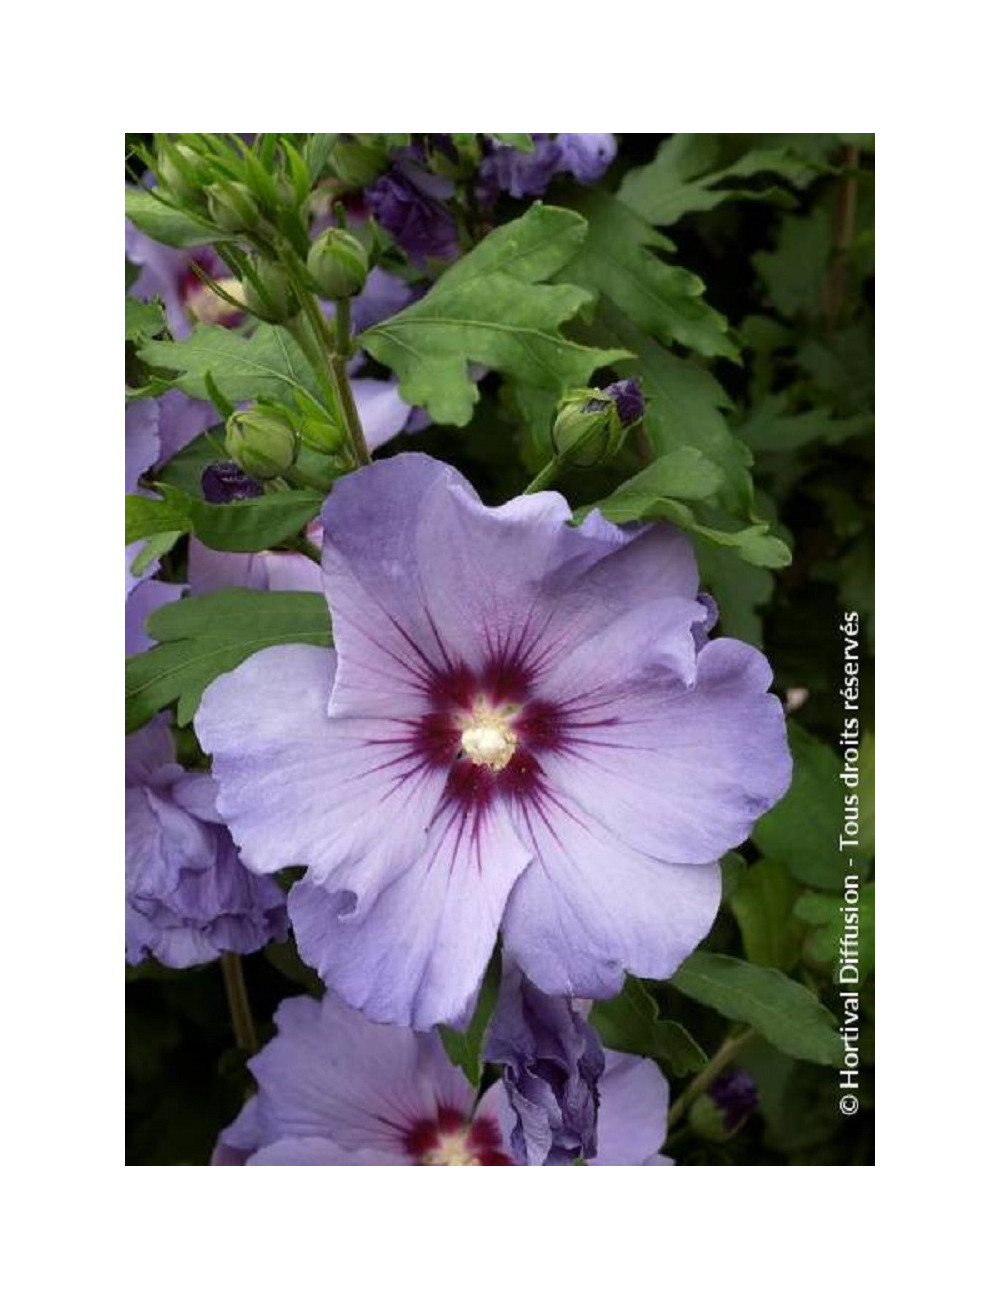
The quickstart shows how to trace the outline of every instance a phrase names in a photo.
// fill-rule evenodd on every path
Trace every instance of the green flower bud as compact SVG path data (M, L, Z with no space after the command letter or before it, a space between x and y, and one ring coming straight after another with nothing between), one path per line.
M687 1115L693 1131L703 1138L718 1143L725 1142L741 1129L758 1104L759 1098L755 1081L747 1071L739 1068L728 1071L713 1081L708 1090L694 1101Z
M357 294L364 285L368 274L368 255L358 239L344 230L332 228L323 232L311 246L307 260L308 271L318 289L324 296L334 299L345 299Z
M330 166L340 182L350 190L362 189L376 179L386 166L386 158L383 152L376 148L354 142L335 142L331 149L329 157Z
M205 171L202 159L190 146L180 143L163 146L159 160L159 171L163 186L177 199L188 203L201 205L204 201L204 190L203 179Z
M214 223L221 229L231 233L245 233L253 231L259 223L259 214L256 202L248 187L239 182L224 180L208 186L206 192L209 212Z
M277 408L257 406L245 411L234 412L226 422L225 447L228 455L250 476L259 480L267 480L280 476L294 465L297 454L297 435L286 415Z
M242 293L247 306L254 315L268 323L281 323L291 319L300 309L284 270L276 263L261 259L253 265L253 272L256 282L248 276L242 283Z
M692 1130L700 1137L712 1142L721 1143L727 1141L731 1135L726 1126L723 1112L709 1096L701 1095L691 1105L688 1117Z
M582 468L595 466L613 457L620 448L624 435L614 400L598 389L582 389L571 392L561 403L552 430L552 443L555 454L569 464Z

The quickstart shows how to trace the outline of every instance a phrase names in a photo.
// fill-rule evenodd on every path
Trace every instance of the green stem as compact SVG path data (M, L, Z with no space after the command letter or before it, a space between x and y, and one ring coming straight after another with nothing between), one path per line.
M556 478L563 467L563 460L557 456L551 459L531 481L524 490L525 494L532 493L544 489Z
M240 1049L253 1053L257 1053L258 1045L255 1028L244 979L241 960L237 953L226 952L221 954L220 962L224 979L230 1016L236 1043Z
M749 1029L736 1037L725 1040L718 1050L669 1110L668 1115L668 1134L693 1101L705 1091L748 1043L756 1037L756 1030Z
M332 367L345 420L357 464L362 465L370 464L371 460L360 419L347 373L344 357L338 354L332 359Z
M321 380L332 410L336 410L348 432L356 465L370 464L370 457L346 370L346 356L350 349L350 331L349 302L337 303L336 329L338 352L331 351L328 327L319 309L318 302L302 276L298 262L290 248L281 247L281 261L302 310L301 315L287 323L287 327L302 347Z
M346 361L351 356L351 332L350 299L338 299L336 303L336 341L337 353Z

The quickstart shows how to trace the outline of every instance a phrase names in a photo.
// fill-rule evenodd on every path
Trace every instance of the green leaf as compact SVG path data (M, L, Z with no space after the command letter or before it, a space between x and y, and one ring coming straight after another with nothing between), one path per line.
M160 243L179 248L187 248L224 240L231 237L168 205L161 199L155 198L149 190L126 185L125 191L125 214L139 229Z
M170 501L135 495L125 495L125 546L143 538L148 538L161 533L190 531L190 516L182 501Z
M728 902L739 926L747 959L756 965L787 971L795 965L799 954L801 928L792 917L798 892L785 868L778 863L761 858L747 870Z
M780 1051L797 1058L832 1065L842 1058L843 1048L833 1015L808 989L776 970L758 966L718 953L696 952L677 971L670 982L684 995L712 1008L730 1020L751 1026Z
M748 563L733 548L717 546L714 542L696 539L697 564L703 584L716 600L720 615L719 627L723 634L746 641L759 647L763 647L763 626L758 610L769 602L774 588L774 578L767 570Z
M438 1026L442 1043L451 1062L461 1068L472 1085L478 1089L482 1072L482 1045L486 1029L495 1008L500 988L500 950L497 946L487 968L475 1010L467 1028L463 1031L457 1031L445 1025Z
M813 316L819 313L831 255L833 226L831 213L826 205L820 205L804 216L785 216L780 223L775 250L758 252L751 259L771 302L784 316L791 317L799 314Z
M130 567L132 574L138 577L142 576L152 563L168 552L183 535L183 531L172 531L170 532L156 533L150 536L146 544L134 559Z
M812 893L804 895L795 906L795 916L814 928L808 936L804 950L807 957L818 964L833 967L841 962L840 946L848 919L842 910L847 905L843 897ZM857 964L859 977L862 984L875 964L875 886L873 882L860 887L857 908Z
M692 509L676 498L686 496L692 500L709 496L722 482L721 472L693 447L685 447L661 458L596 505L608 520L617 523L645 520L665 519L685 530L720 545L736 548L741 557L751 564L772 568L790 564L791 554L784 542L769 533L769 525L761 522L731 531L716 528L700 522Z
M840 836L843 828L845 784L840 780L841 762L836 753L793 721L788 722L788 734L793 760L793 774L791 788L779 804L758 821L752 839L764 856L784 865L797 880L814 887L840 890L847 867L847 855L840 850ZM857 867L864 856L857 849L853 854Z
M304 156L310 178L314 182L318 179L326 163L333 145L337 138L335 133L317 133L309 135L305 147Z
M578 253L561 272L559 279L577 284L608 299L629 318L634 328L664 344L678 343L708 357L723 356L739 361L740 352L728 333L727 321L704 301L705 284L693 273L663 260L658 253L674 251L673 244L623 204L604 192L592 191L578 205L588 222L587 236Z
M193 531L200 541L213 550L251 553L270 548L292 537L320 513L325 498L323 494L311 489L298 489L266 494L260 497L224 505L210 504L194 498L187 498ZM175 491L163 485L161 489L172 498Z
M738 430L739 437L755 452L788 452L817 442L833 446L873 429L873 416L861 414L844 419L836 418L828 407L791 414L787 413L787 401L782 395L770 394Z
M530 133L509 133L505 134L491 133L493 139L500 143L514 148L522 152L530 152L536 147Z
M720 863L722 882L722 901L726 902L739 885L747 871L747 865L744 859L740 854L731 851L723 855Z
M216 677L235 668L250 655L269 646L288 643L303 643L324 646L332 645L328 607L321 596L310 593L261 592L234 588L182 600L157 610L147 618L147 631L160 644L146 652L126 659L126 731L132 731L146 723L161 710L177 703L177 721L182 727L192 720L204 690Z
M224 326L198 326L189 338L177 341L148 342L140 351L141 358L148 365L176 372L175 385L190 396L212 400L205 377L210 373L213 384L229 403L252 401L264 398L283 399L293 404L295 394L314 409L323 410L316 378L306 358L292 337L281 327L261 324L251 337L245 337Z
M632 478L621 484L611 495L599 503L602 513L613 522L625 522L655 516L659 502L664 498L699 500L712 496L723 485L722 471L695 447L685 446L658 458Z
M291 937L281 943L271 942L263 950L264 957L291 982L303 988L314 997L322 998L325 990L322 980L313 969L305 964L299 954L293 938Z
M468 367L478 362L510 378L519 403L535 410L540 401L548 411L570 388L584 386L596 368L622 358L623 352L594 349L571 341L561 333L560 326L579 311L592 295L575 286L541 284L567 262L586 236L586 223L576 213L536 203L524 216L493 231L478 246L451 267L422 299L360 335L360 345L399 376L402 399L425 408L436 423L462 426L469 422L479 393Z
M638 979L628 975L622 991L615 999L593 1003L589 1021L597 1031L606 1047L658 1059L674 1077L696 1072L707 1062L706 1055L681 1024L661 1019L659 1009L654 999Z
M688 213L712 210L723 202L750 199L788 205L796 201L786 191L773 187L751 190L744 187L718 188L728 182L765 174L776 176L799 188L815 177L819 168L786 148L751 149L729 165L719 165L726 144L719 136L676 134L661 145L652 163L632 170L625 176L619 191L619 198L653 225L669 226Z
M141 339L152 338L166 330L166 324L162 306L158 301L145 302L128 296L125 299L125 342L134 342Z
M192 532L207 546L213 550L252 553L272 547L294 535L318 514L324 501L324 495L311 489L282 491L224 505L206 503L166 484L157 484L163 499L126 496L126 543L167 531Z

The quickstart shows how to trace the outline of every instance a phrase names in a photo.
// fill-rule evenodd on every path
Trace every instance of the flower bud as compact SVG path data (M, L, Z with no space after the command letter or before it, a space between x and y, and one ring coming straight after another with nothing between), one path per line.
M560 405L552 430L552 445L557 456L578 467L592 467L612 457L620 447L622 430L613 399L607 397L598 389L573 390Z
M340 141L332 146L329 156L329 162L337 178L350 190L362 189L376 179L386 166L386 158L383 152L373 147L349 141Z
M163 186L170 191L173 196L182 201L200 204L204 201L204 189L202 181L204 170L201 158L187 145L180 143L164 146L160 153L159 170Z
M298 310L298 305L284 270L276 263L261 259L252 267L256 283L249 276L243 281L242 292L247 306L252 313L267 323L281 323L292 318Z
M225 180L209 185L206 190L206 194L209 212L214 223L221 229L231 233L245 233L254 230L259 222L259 214L255 200L248 187L239 182Z
M707 1092L695 1100L689 1111L689 1119L692 1129L700 1136L714 1142L725 1142L741 1128L758 1104L759 1097L754 1078L745 1070L737 1069L727 1072L712 1082Z
M218 462L207 466L202 475L201 480L202 493L206 501L213 504L227 504L231 502L249 499L263 495L263 484L249 476L235 462Z
M226 422L225 448L228 453L247 474L259 480L267 480L280 476L294 465L297 453L297 436L290 422L283 412L275 408L257 406L245 411L234 412Z
M611 384L602 391L596 388L572 390L560 404L552 432L552 442L555 453L567 463L581 468L592 467L612 459L622 447L627 430L643 418L645 403L641 388L635 379L628 379Z
M638 380L631 378L615 382L604 389L604 395L614 400L618 417L624 429L627 429L641 420L645 411L645 398Z
M308 254L307 265L310 274L319 291L326 297L334 299L346 299L358 293L364 285L368 274L368 259L366 251L358 239L344 230L330 228L323 232L313 243Z

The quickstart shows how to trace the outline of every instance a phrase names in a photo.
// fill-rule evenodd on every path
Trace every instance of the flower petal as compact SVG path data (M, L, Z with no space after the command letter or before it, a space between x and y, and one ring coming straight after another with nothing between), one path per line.
M668 978L708 932L721 902L719 865L685 865L663 862L636 851L580 805L562 794L541 797L536 807L517 809L514 818L520 837L534 849L534 860L514 887L503 923L505 951L543 992L606 999L620 991L625 969L649 978Z
M599 1085L600 1102L597 1123L597 1155L589 1163L595 1165L639 1165L662 1162L662 1157L654 1160L666 1137L669 1090L667 1082L654 1062L643 1058L607 1050L606 1055L607 1067Z
M445 773L412 769L407 731L382 724L380 735L363 721L340 719L335 726L326 713L337 664L337 653L328 649L290 644L266 649L209 685L194 722L201 744L213 757L213 771L220 785L218 808L230 826L247 866L264 873L295 864L309 865L313 881L321 882L337 867L336 888L368 895L418 858L428 837L428 827L444 787Z
M422 1029L456 1020L469 1008L489 959L511 887L530 859L501 805L473 807L445 804L432 824L424 850L363 908L346 889L337 889L340 873L323 888L306 879L294 887L288 903L301 954L343 998L373 1020L409 1024Z
M327 1139L319 1137L303 1137L283 1139L264 1147L246 1161L248 1165L320 1165L363 1166L407 1165L413 1163L404 1156L369 1150L346 1152Z

